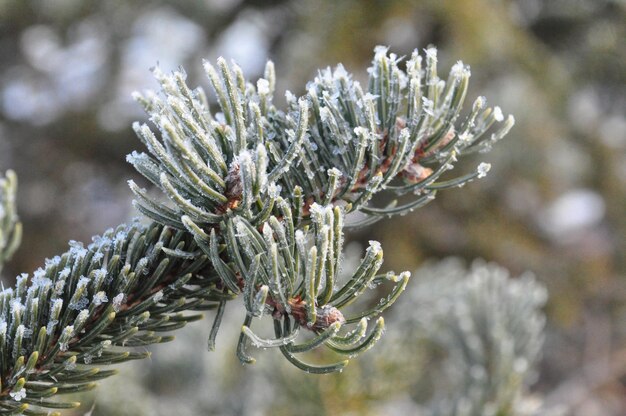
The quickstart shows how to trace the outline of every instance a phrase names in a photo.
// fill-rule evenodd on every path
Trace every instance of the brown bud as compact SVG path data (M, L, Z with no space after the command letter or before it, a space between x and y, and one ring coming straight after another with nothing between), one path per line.
M418 163L410 163L401 173L402 177L409 183L416 183L422 181L430 176L434 171L430 168L424 167Z

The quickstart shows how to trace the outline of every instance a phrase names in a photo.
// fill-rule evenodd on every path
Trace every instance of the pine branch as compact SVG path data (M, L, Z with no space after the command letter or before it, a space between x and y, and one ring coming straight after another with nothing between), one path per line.
M22 408L27 404L37 407L71 407L76 404L41 400L59 393L80 391L94 387L94 381L116 373L109 370L99 370L100 366L147 357L149 353L135 351L128 348L170 341L172 337L159 335L184 326L188 322L199 319L202 315L182 315L181 311L215 309L221 300L231 298L222 291L220 280L205 271L211 266L206 255L188 256L182 254L199 250L189 234L156 224L145 226L135 223L105 232L86 247L73 241L68 252L47 261L45 267L34 272L31 279L25 274L19 277L15 288L4 290L0 296L0 309L3 319L0 325L0 371L2 375L2 396L0 408L6 413L21 411L25 414L48 414Z
M367 350L381 338L385 322L380 316L368 334L368 321L392 305L407 285L409 273L379 273L384 256L380 244L372 241L358 267L345 279L340 273L346 214L359 211L368 217L365 222L412 210L430 201L439 189L462 185L486 173L489 165L481 164L475 172L443 181L439 179L461 155L487 149L513 126L512 116L505 121L499 108L484 108L484 98L477 99L465 120L455 127L466 93L470 69L458 62L445 82L437 77L435 48L426 50L425 68L417 51L407 63L407 73L398 68L398 58L379 46L375 55L367 94L342 67L321 71L300 100L288 95L288 111L278 110L273 103L275 76L271 62L256 86L246 82L241 70L220 58L215 67L205 62L205 69L222 112L212 115L205 91L187 87L183 70L166 75L157 69L153 71L163 91L135 95L158 130L156 135L147 124L132 126L149 153L134 152L127 158L144 177L163 192L164 202L130 180L138 210L154 221L150 225L135 223L105 232L86 247L73 242L67 252L48 261L30 277L21 275L15 288L4 290L0 296L0 374L0 414L47 414L44 408L62 408L76 405L48 399L57 394L92 389L95 381L115 373L98 367L148 356L130 348L169 341L171 336L160 336L202 316L182 314L186 310L217 310L209 340L209 349L213 348L227 301L242 295L246 310L236 354L244 364L254 362L247 347L278 348L289 362L306 372L321 373L340 371L348 361L313 365L298 355L324 346L349 359ZM344 312L365 293L386 280L395 286L378 304L357 312ZM409 197L380 209L370 202L379 194L390 192ZM252 329L253 320L266 318L274 322L274 337L261 336ZM10 176L3 189L13 189L14 180Z

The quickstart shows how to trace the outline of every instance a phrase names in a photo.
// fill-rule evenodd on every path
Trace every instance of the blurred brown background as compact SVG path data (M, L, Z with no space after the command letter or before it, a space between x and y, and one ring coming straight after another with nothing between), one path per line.
M47 258L64 250L68 239L88 241L90 237L133 216L126 180L137 176L125 161L125 155L140 146L129 125L144 116L130 98L131 91L157 87L148 69L157 64L166 71L184 65L192 85L208 85L201 71L201 58L214 60L221 54L238 62L250 80L259 77L267 58L275 61L280 90L300 94L317 69L340 62L363 79L375 45L387 45L400 56L433 43L439 48L442 74L459 58L473 68L469 99L482 95L516 117L517 127L491 152L460 163L456 171L473 169L483 159L494 166L487 178L462 188L440 193L436 201L416 212L349 235L355 241L377 239L384 245L387 269L414 270L426 259L454 255L467 259L482 258L501 263L515 274L531 269L549 289L547 337L539 379L532 389L546 400L565 404L569 415L626 415L626 3L622 0L426 0L422 1L366 0L164 0L160 1L0 0L0 170L16 169L20 180L19 211L26 230L23 245L3 274L7 285L17 273L35 270ZM275 402L301 400L303 414L367 414L360 404L377 398L369 383L394 383L383 373L357 387L345 380L358 376L358 370L320 380L307 378L311 385L300 391L288 385L302 376L294 370L243 370L234 360L234 345L225 334L217 353L205 359L203 340L195 336L194 357L212 368L203 380L222 373L233 383L219 394L197 381L192 386L212 397L201 414L275 414L252 379L270 371ZM152 364L183 370L176 388L151 372L150 383L129 384L146 398L134 404L146 409L194 401L197 396L186 384L194 374L194 363L180 364L173 359L188 346L175 343L158 349L152 362L136 368L140 379ZM245 383L253 383L256 390L246 392Z

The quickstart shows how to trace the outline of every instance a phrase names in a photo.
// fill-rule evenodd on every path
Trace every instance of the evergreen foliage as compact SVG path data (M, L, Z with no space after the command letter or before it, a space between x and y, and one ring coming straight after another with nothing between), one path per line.
M535 370L540 358L544 339L545 317L541 310L547 299L546 289L529 273L513 279L505 268L475 260L468 270L459 260L454 258L420 268L415 275L412 288L397 306L398 313L410 305L418 305L418 312L406 317L394 312L393 318L405 327L415 328L414 344L420 338L431 346L427 355L428 371L435 371L439 376L431 381L433 393L425 415L503 415L544 414L532 410L531 400L525 395L525 389L536 377Z
M307 87L306 95L298 99L288 92L286 111L273 105L275 78L273 65L268 62L264 77L254 85L246 81L240 68L220 58L216 67L204 65L221 111L213 115L205 91L188 87L182 69L169 75L154 69L162 91L136 95L156 129L156 135L147 124L132 126L148 150L127 156L138 172L163 192L165 198L155 197L131 180L136 208L153 221L145 226L137 221L106 232L87 246L71 241L69 251L48 261L31 276L21 274L15 286L0 293L0 414L47 415L47 408L70 408L77 403L54 400L54 395L92 389L95 381L115 373L99 367L149 356L131 348L172 340L172 336L162 335L202 316L182 312L217 309L208 345L212 350L228 300L241 296L247 309L236 353L243 363L252 363L248 345L278 348L295 367L317 374L342 370L348 360L312 365L298 355L323 346L348 359L370 348L382 336L384 321L379 315L395 301L407 285L410 273L380 273L384 253L379 243L372 241L355 271L340 273L345 226L369 224L385 216L406 213L432 200L438 190L462 185L486 174L490 166L482 162L473 173L442 179L460 156L488 149L514 125L511 115L505 120L500 108L486 108L484 98L478 98L463 119L459 120L471 72L459 61L445 80L438 78L436 48L427 48L424 58L416 51L406 63L406 72L399 68L400 59L380 46L375 51L366 92L342 67L323 70ZM0 260L10 257L20 237L13 206L14 175L8 174L3 184L0 238ZM356 310L351 306L366 291L388 282L393 288L375 305ZM253 319L269 319L274 325L274 337L261 336L252 330ZM361 213L356 221L345 220L347 213ZM389 199L385 194L397 196L391 203L378 204Z

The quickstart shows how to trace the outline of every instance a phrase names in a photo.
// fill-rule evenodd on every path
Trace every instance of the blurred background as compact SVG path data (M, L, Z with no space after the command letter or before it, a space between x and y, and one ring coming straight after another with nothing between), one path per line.
M132 91L157 87L148 69L158 64L165 72L184 65L191 85L209 86L203 74L201 59L233 58L251 81L260 76L267 58L276 63L280 104L285 89L302 95L306 81L316 76L316 69L342 62L359 79L365 79L374 46L382 44L401 56L432 44L438 46L441 75L460 58L472 68L469 102L479 95L516 117L516 127L491 153L470 158L458 164L457 171L474 169L480 160L493 164L486 179L439 194L436 200L417 212L350 233L351 251L373 238L381 241L385 250L385 269L414 271L428 260L454 256L469 261L480 258L499 263L516 275L530 270L547 289L545 346L530 395L548 406L558 404L564 415L626 415L626 115L626 2L622 0L343 0L154 0L141 2L70 0L0 0L0 170L15 169L20 180L19 212L25 228L23 245L2 273L5 286L12 284L14 275L36 269L47 258L64 251L69 239L89 241L92 236L133 217L126 180L138 176L125 161L125 154L141 147L129 124L145 117L130 97ZM172 344L155 348L150 362L124 366L122 375L104 382L96 395L88 396L79 414L109 415L296 414L412 414L423 396L416 380L437 376L420 363L420 346L397 337L411 324L388 318L387 341L354 362L341 374L314 378L286 365L277 351L255 351L258 361L253 368L241 368L233 351L242 313L232 304L233 324L224 326L214 353L204 351L209 321L195 323Z

